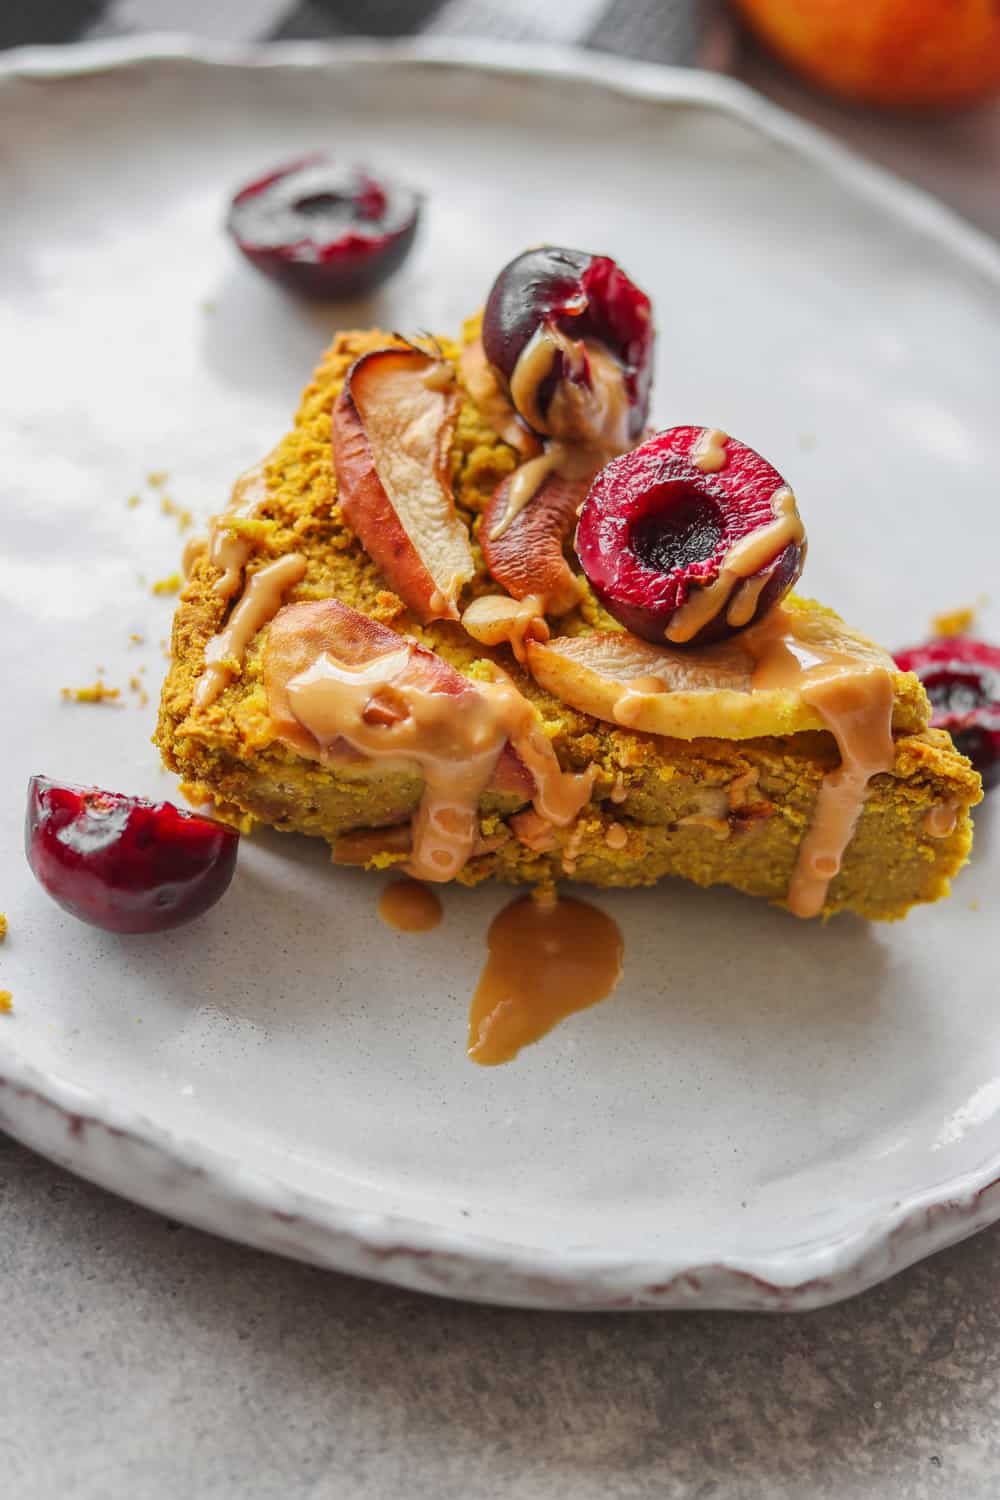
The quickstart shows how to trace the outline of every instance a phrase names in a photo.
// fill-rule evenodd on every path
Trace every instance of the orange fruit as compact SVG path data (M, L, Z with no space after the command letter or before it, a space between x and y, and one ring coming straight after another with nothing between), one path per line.
M735 0L735 4L766 43L796 69L824 88L852 99L886 106L927 107L969 103L1000 90L1000 3L996 0Z

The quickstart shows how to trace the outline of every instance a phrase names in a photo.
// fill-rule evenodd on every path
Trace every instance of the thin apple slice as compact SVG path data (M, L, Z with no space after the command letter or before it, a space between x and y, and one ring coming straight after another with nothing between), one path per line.
M306 730L294 712L288 685L327 654L351 674L359 687L367 687L367 701L364 705L365 724L391 726L393 696L389 689L408 688L447 695L456 700L456 711L476 698L476 686L435 653L332 598L290 605L279 610L270 627L263 658L263 674L269 714L278 736L303 754L317 759L321 749L315 736Z
M518 601L534 595L542 600L545 614L564 615L580 601L581 586L566 560L563 548L576 522L577 513L587 494L592 476L568 477L555 471L545 476L527 503L507 522L511 487L520 471L516 471L498 486L484 513L479 533L484 559L494 579Z
M363 669L380 660L394 657L402 649L412 653L406 665L406 680L425 690L444 693L454 699L456 709L468 708L478 693L476 684L426 648L331 598L287 606L278 612L270 628L264 654L264 683L270 718L279 737L302 754L315 759L320 749L314 736L305 731L292 710L287 688L291 681L326 653L350 668ZM508 741L500 752L488 789L529 802L535 791L535 780L512 745ZM387 700L373 689L374 700L368 722L391 721L391 715L384 712ZM341 761L364 759L363 755L345 744Z
M450 478L450 450L461 400L448 363L414 346L396 346L372 351L358 359L349 372L332 414L333 456L343 514L396 593L423 623L438 619L458 620L457 599L475 571L467 528L456 513Z
M381 856L406 857L412 850L412 830L409 821L382 827L374 827L351 830L341 835L332 847L332 860L336 865L365 866Z
M575 637L560 637L548 643L526 642L527 664L536 681L561 701L582 712L628 729L687 740L701 737L738 739L787 734L826 728L825 721L793 685L760 683L760 663L788 647L796 660L830 660L882 670L892 667L891 659L863 637L847 628L829 610L805 605L784 611L773 611L768 620L737 637L702 647L672 648L658 646L625 632L597 632ZM912 730L927 726L926 703L908 674L894 673L894 728Z
M648 733L684 738L740 734L734 724L758 706L750 695L752 660L738 643L683 652L657 647L626 632L595 632L584 636L558 638L548 643L527 642L527 664L536 681L559 700L598 719ZM771 728L749 727L742 731L747 736L772 732Z
M390 773L409 770L422 778L423 788L412 822L412 850L406 869L419 878L441 882L455 877L475 851L480 834L479 805L484 791L502 778L509 786L524 773L531 781L530 797L538 813L560 826L571 823L590 795L594 773L563 772L536 710L504 673L483 682L466 678L424 646L370 620L333 598L286 607L274 617L265 646L263 672L268 708L277 736L303 755L325 761L345 743Z

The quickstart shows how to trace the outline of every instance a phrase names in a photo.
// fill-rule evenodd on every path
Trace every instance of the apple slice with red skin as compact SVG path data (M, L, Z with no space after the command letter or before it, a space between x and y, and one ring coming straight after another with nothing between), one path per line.
M408 687L455 697L457 711L462 696L473 697L476 686L430 650L333 598L287 605L276 613L269 630L263 658L263 674L269 714L280 737L304 755L318 757L318 744L294 715L287 689L290 682L327 654L348 668L363 668L383 657L395 656L404 648L409 654L404 677L395 679ZM377 692L364 715L369 722L376 722L380 711Z
M352 365L332 413L333 456L343 514L392 588L421 622L458 619L457 598L475 571L467 527L456 513L450 478L450 451L461 400L448 363L417 347L401 345L370 351Z
M477 696L476 684L424 646L363 615L338 600L331 598L288 605L279 610L270 626L264 652L263 671L269 714L279 737L304 757L320 758L319 744L296 718L289 699L288 684L327 653L348 667L360 668L405 649L410 653L404 675L394 680L399 685L453 697L456 715ZM499 757L488 789L530 800L534 792L534 779L508 741ZM376 691L365 715L377 723L379 714L392 714L391 696L383 703Z
M545 478L526 506L495 536L506 513L513 475L508 477L497 488L484 513L478 535L484 559L492 577L518 601L534 595L543 600L545 613L557 616L567 613L580 601L580 586L566 559L564 547L589 488L590 480L568 477L555 472Z

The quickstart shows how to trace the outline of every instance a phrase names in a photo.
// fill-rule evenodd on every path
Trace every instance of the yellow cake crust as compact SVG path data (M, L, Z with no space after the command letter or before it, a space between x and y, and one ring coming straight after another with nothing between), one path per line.
M600 886L646 885L672 873L705 886L720 883L782 903L822 777L839 759L832 735L813 729L741 739L676 739L636 733L577 712L546 692L516 664L508 648L486 649L449 621L420 625L395 595L344 520L337 500L330 441L330 410L350 366L358 356L393 340L374 330L339 335L305 391L294 425L267 461L268 497L252 520L235 520L233 530L253 545L245 576L293 551L305 558L305 576L285 595L288 602L336 597L362 613L417 639L474 679L499 662L534 705L564 769L598 768L592 798L571 828L551 831L538 849L518 796L487 791L480 804L481 853L471 859L459 879L539 883L568 878ZM323 837L335 847L348 831L403 825L415 810L423 786L418 776L369 766L332 768L302 758L274 737L261 676L266 626L253 638L239 672L212 703L200 708L193 699L207 644L224 623L234 603L212 591L220 573L204 554L194 564L176 613L156 736L165 764L186 779L193 799L214 801L218 813L248 831L254 821ZM939 899L972 847L969 808L982 796L978 776L943 733L926 729L928 709L922 686L909 674L894 674L896 761L892 774L876 776L840 873L830 885L824 915L845 909L879 920L902 916L913 904ZM470 523L477 574L465 597L494 591L475 540L475 524L498 483L517 466L517 454L493 432L466 393L451 452L458 512ZM589 593L559 628L567 635L618 628ZM942 838L929 836L926 815L942 803L955 804L955 829ZM406 859L396 838L370 844L368 863L379 868ZM458 348L443 339L442 350L458 369Z

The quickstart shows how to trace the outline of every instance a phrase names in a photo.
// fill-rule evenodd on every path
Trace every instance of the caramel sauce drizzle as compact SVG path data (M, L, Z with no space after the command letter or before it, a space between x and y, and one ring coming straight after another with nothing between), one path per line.
M750 619L762 589L768 581L770 574L760 583L753 577L791 543L802 544L805 534L793 492L786 486L781 486L772 497L773 522L738 541L728 552L715 580L706 586L692 589L686 601L673 615L665 633L666 639L676 644L686 643L711 621L734 592L738 590L727 607L736 614L731 624ZM750 592L743 594L749 583Z
M606 998L616 986L622 974L623 939L615 921L596 907L575 899L543 901L523 897L504 908L492 922L488 936L488 957L469 1009L468 1057L480 1065L491 1066L510 1061L524 1047L535 1042L565 1018Z
M548 437L547 450L520 466L511 477L506 508L489 535L496 541L530 501L550 474L557 472L568 478L581 479L592 476L612 457L629 449L629 406L622 368L607 349L597 341L574 341L553 324L542 324L519 356L509 385L513 404L531 426ZM544 413L539 406L539 391L561 356L568 377L559 380Z
M479 643L494 647L506 642L510 645L517 660L523 663L526 657L525 640L548 641L550 633L545 617L545 599L537 594L531 594L519 601L507 595L487 595L474 600L466 609L461 618L462 627Z
M194 700L197 707L204 708L213 703L231 679L238 674L248 645L256 633L274 617L280 607L285 590L301 580L307 569L306 559L300 554L290 553L262 568L252 576L224 628L208 641L205 650L205 668L195 687Z
M870 781L875 775L891 771L895 763L892 721L894 690L891 670L804 642L795 632L795 614L778 607L743 637L756 660L751 683L754 689L793 689L815 709L837 741L842 764L823 777L809 829L801 841L787 896L787 906L796 916L811 917L821 912L863 808Z
M386 924L402 932L423 932L434 929L441 922L442 910L440 899L435 892L417 881L410 879L393 880L383 891L378 907L379 915Z
M357 666L346 665L327 652L287 683L288 702L296 720L325 750L342 740L369 758L402 767L416 766L425 783L412 831L412 849L405 871L418 879L439 882L453 879L471 857L479 831L478 804L508 740L533 778L535 812L556 826L568 826L589 798L597 769L580 774L563 772L531 704L503 674L491 682L471 682L460 698L413 681L409 671L413 646L401 640L400 648Z
M704 473L717 472L725 466L727 455L724 447L728 441L728 434L718 428L705 428L697 446L692 453L692 463Z
M490 531L490 540L499 539L538 491L550 474L557 472L568 473L571 468L575 472L579 458L578 451L565 444L553 440L542 453L520 465L511 477L505 511Z
M726 615L727 623L735 629L741 629L747 625L755 614L761 594L773 577L774 568L762 571L752 578L746 579L735 591L728 605Z
M494 431L518 453L522 461L536 456L541 450L540 440L519 419L509 399L502 389L492 368L486 358L480 338L462 348L460 359L461 374L470 395L479 411Z
M223 512L210 521L207 548L208 558L222 575L213 586L214 593L228 599L236 591L243 571L253 549L252 543L234 532L228 524L234 521L252 519L267 500L266 458L249 469L237 479L229 503Z

